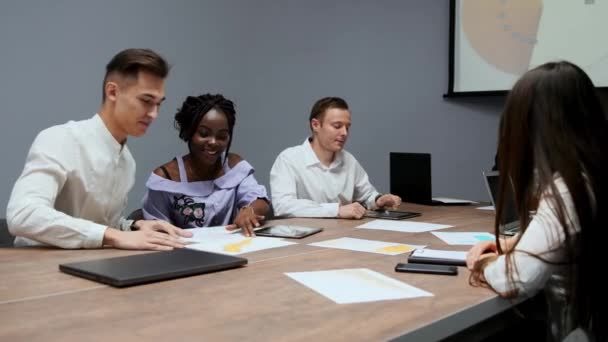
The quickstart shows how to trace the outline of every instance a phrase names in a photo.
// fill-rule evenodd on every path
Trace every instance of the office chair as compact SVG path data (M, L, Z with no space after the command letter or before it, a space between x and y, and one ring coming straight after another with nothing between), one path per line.
M2 218L1 220L0 218L0 248L14 247L13 246L13 244L15 237L9 233L7 224L6 219Z
M127 219L132 220L143 220L144 218L142 209L141 208L135 210L131 213L128 215Z

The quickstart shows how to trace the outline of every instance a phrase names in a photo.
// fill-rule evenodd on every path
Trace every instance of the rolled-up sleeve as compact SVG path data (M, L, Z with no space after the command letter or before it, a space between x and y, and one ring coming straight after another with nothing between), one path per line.
M368 175L361 165L354 159L355 167L355 182L354 197L354 201L363 202L368 209L377 209L376 205L375 200L379 193L369 180Z
M31 147L26 159L24 170L14 185L7 208L7 224L11 234L62 248L100 248L102 244L106 226L83 219L76 218L54 209L55 200L65 184L70 171L71 159L77 154L72 150L70 141L60 134L49 129L42 132L37 136Z

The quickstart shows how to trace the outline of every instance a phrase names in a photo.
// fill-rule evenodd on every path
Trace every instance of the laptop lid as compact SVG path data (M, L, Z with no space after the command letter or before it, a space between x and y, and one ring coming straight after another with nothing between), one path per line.
M519 228L519 219L515 209L513 198L511 193L509 193L508 198L507 205L506 209L503 214L503 218L501 221L504 231L510 230L514 230ZM496 204L498 199L499 177L499 171L490 171L488 172L483 172L485 184L491 199L492 204L496 209Z
M432 204L431 162L431 154L427 153L416 153L390 152L390 192L401 197L405 201L415 203Z
M171 251L150 253L63 264L59 264L59 271L117 287L129 286L216 271L242 266L247 263L247 259L228 255L187 249L176 249Z

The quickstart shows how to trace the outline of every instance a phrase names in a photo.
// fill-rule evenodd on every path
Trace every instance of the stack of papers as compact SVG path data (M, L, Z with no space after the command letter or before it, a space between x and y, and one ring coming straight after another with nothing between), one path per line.
M432 200L435 201L445 204L470 204L477 203L477 202L469 200L452 198L444 197L432 197Z
M489 233L485 232L433 232L431 233L445 242L450 245L473 245L481 241L495 241L495 236Z
M344 269L310 272L304 272L284 273L289 277L322 295L339 304L356 303L384 300L433 296L433 294L396 280L374 271L362 268L360 269Z
M410 252L416 249L423 248L426 246L396 243L380 241L344 237L336 239L323 241L309 244L309 245L314 246L332 248L351 250L389 255L398 255L404 253Z
M225 226L188 229L194 235L190 238L181 238L187 243L186 248L197 250L233 255L237 255L260 250L286 246L296 244L296 243L277 238L265 237L247 237L241 234L234 234L230 231L226 231Z
M377 219L358 226L355 228L396 231L416 233L429 231L448 228L453 227L449 225L445 225L410 221L401 221L385 220Z
M466 259L467 251L451 251L428 249L417 249L409 256L408 261L414 263L423 263L436 264L449 265L466 266Z

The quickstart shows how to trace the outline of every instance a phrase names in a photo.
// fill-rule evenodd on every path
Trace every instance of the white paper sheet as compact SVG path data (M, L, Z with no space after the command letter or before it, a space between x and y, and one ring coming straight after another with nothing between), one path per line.
M450 245L473 245L481 241L486 240L493 241L495 240L495 236L489 233L485 232L432 232L434 235Z
M210 239L217 238L225 237L231 235L231 231L226 230L226 226L215 226L211 227L207 227L187 229L187 231L192 233L194 235L189 238L180 238L187 243L195 243L204 242Z
M493 211L495 210L494 206L490 205L492 206L477 207L476 209L480 210L484 210Z
M387 255L397 255L413 251L413 250L426 247L419 245L413 245L398 243L361 239L344 237L336 239L323 241L309 244L311 246L333 248L375 253Z
M368 269L361 268L359 269L345 269L324 271L284 273L289 277L295 280L322 295L339 304L358 303L385 300L411 298L429 296L433 296L433 294L396 280L383 275L379 273Z
M469 200L452 198L444 197L432 197L432 200L438 201L442 203L449 204L466 204L479 203L474 201Z
M296 244L296 243L277 238L265 237L246 237L240 234L229 234L223 235L207 236L208 238L200 242L186 245L186 248L232 255L236 255L266 249L286 246Z
M358 226L356 228L383 230L406 232L416 233L448 228L453 227L449 225L445 225L410 221L405 221L385 220L377 219Z
M424 249L417 249L410 255L422 258L434 258L451 260L460 261L466 261L466 257L467 253L466 251L448 251L444 250Z

